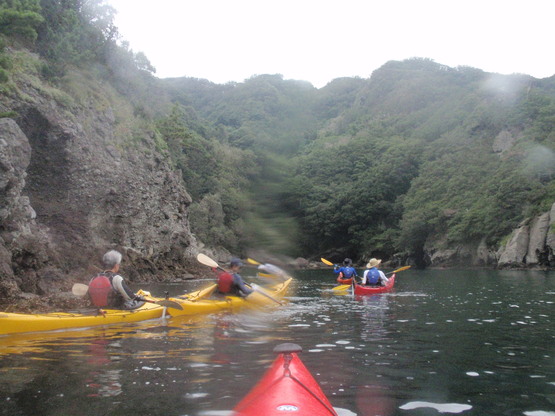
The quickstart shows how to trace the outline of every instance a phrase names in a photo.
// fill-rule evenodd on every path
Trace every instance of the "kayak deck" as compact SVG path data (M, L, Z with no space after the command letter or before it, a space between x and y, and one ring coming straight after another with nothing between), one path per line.
M260 415L273 416L288 414L294 414L300 416L338 416L316 381L298 357L297 353L302 351L301 347L295 344L288 343L279 345L273 351L280 354L258 383L234 408L234 415L249 416L256 416Z

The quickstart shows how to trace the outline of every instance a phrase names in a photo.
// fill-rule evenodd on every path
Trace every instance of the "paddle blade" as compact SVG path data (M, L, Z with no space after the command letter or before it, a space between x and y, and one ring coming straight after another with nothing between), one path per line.
M184 310L183 309L182 305L177 302L169 300L161 300L153 302L157 304L159 304L158 305L173 309L182 310Z
M197 256L197 259L200 263L212 268L217 268L219 267L218 263L206 255L201 253L200 252Z
M395 273L400 272L411 268L410 264L409 266L405 266L395 270L392 272Z
M83 284L79 283L77 283L73 285L72 289L72 293L77 296L82 297L86 295L88 291L88 285Z
M321 257L321 261L325 264L331 266L332 266L334 265L335 264L326 259L322 258Z
M351 285L338 285L340 286L336 286L331 290L338 291L344 291L349 289L350 287L351 289Z
M256 260L249 258L247 258L247 262L254 265L261 265L261 263L256 261Z

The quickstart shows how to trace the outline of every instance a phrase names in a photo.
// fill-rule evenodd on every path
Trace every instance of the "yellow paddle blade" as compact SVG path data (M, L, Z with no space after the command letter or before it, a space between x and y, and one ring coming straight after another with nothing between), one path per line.
M331 290L338 291L342 291L347 290L352 286L350 285L340 285L335 287Z
M406 270L410 268L411 268L410 264L409 266L405 266L395 270L392 272L390 273L395 273Z
M325 264L331 266L335 265L333 264L335 263L330 262L330 261L323 258L321 258L321 261Z
M260 277L273 278L277 277L276 275L264 273L259 272L256 274Z
M253 259L249 258L247 258L247 262L254 265L261 265L261 263Z

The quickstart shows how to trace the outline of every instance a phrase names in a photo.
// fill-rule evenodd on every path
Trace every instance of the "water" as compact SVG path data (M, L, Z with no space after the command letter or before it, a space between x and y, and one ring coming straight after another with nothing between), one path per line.
M329 271L299 271L286 306L263 313L223 314L184 319L174 319L83 330L0 337L0 415L222 415L228 413L259 379L273 359L272 348L282 342L295 342L303 347L302 360L318 381L333 405L344 415L398 415L413 416L445 414L555 416L555 348L553 316L555 297L555 274L538 272L454 271L409 271L398 274L395 292L362 298L332 294L333 276ZM148 286L155 295L167 290L173 294L203 286L207 282L189 282L181 285Z

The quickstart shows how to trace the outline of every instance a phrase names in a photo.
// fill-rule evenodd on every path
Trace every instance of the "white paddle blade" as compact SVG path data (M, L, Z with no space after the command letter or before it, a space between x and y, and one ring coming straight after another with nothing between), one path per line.
M79 283L77 283L73 285L72 289L72 293L77 296L82 297L86 295L88 291L88 285L83 284Z
M218 263L206 255L201 253L200 252L197 256L197 260L202 264L206 265L206 266L214 268L218 268L219 267Z

